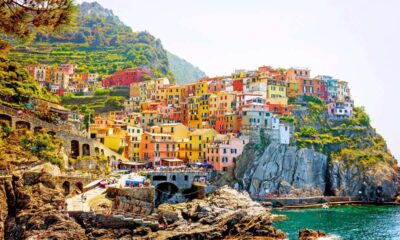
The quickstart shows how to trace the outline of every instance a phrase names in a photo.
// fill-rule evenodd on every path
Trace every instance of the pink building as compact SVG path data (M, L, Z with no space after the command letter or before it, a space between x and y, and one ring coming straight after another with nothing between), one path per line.
M233 169L237 157L242 154L244 147L249 141L247 138L239 138L232 135L222 135L218 134L214 139L213 142L206 147L206 159L207 163L213 166L215 170L220 171L227 171Z
M162 115L164 117L169 119L173 119L174 117L175 112L175 108L171 106L168 106L164 104L160 104L159 106L158 104L157 110L158 114Z
M59 67L60 71L65 74L74 74L74 72L77 66L72 64L60 64Z
M226 89L226 84L225 79L219 78L211 78L208 83L208 93L216 93L227 90Z
M350 117L353 116L353 102L351 101L336 101L328 104L327 108L329 117L335 119L345 119Z
M261 94L251 93L241 93L243 92L236 94L236 107L239 109L246 105L248 101L253 99L255 98L259 98L263 96Z

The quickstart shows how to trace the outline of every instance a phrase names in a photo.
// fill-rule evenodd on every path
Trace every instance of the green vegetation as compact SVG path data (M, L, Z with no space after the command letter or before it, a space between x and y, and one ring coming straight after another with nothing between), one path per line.
M22 147L29 151L34 155L38 157L43 160L47 161L59 166L60 168L64 167L63 163L63 159L61 153L60 148L62 141L48 134L44 131L39 132L34 134L34 133L30 131L26 131L20 138L20 143Z
M35 80L29 76L28 72L17 63L9 61L0 57L0 103L6 105L15 107L26 103L32 98L38 98L43 99L54 102L58 102L59 98L55 95L52 94L43 88L40 88Z
M394 159L388 150L384 139L379 135L375 131L370 125L369 117L362 108L358 107L354 108L354 116L348 119L338 120L329 120L326 110L326 104L318 99L308 97L303 99L307 104L307 108L306 112L297 117L295 122L295 139L296 145L300 148L310 148L330 156L331 161L345 161L347 166L360 166L365 168L383 162L390 162Z
M194 82L199 79L203 77L205 77L205 73L185 60L180 58L177 56L171 53L167 52L168 62L169 60L169 66L171 70L175 77L175 80L178 84L183 85Z
M280 122L281 121L289 123L297 123L297 119L292 116L281 116L280 118Z
M160 40L145 32L134 33L131 28L123 24L118 18L95 2L93 3L84 3L80 5L76 25L60 32L51 34L43 33L38 33L34 41L28 44L18 44L16 48L11 51L10 58L24 65L35 63L53 64L70 63L77 64L79 72L96 72L103 75L108 75L122 69L136 67L145 67L151 70L155 77L165 76L173 80L173 76L169 68L167 54L162 45Z
M110 91L109 89L96 89L94 93L95 96L102 96L109 95Z
M64 95L62 99L61 103L68 108L74 111L81 109L85 106L87 108L99 113L111 111L118 111L123 109L123 103L125 99L124 97L118 96L103 95L85 96Z

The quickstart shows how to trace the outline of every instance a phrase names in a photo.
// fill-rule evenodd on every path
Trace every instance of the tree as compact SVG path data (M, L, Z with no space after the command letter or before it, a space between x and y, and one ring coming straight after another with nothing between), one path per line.
M75 37L75 42L78 43L83 43L87 42L87 39L85 35L81 32L79 32Z
M95 46L99 46L102 42L103 38L102 37L99 33L95 33L95 37L93 42L92 45Z
M66 25L71 23L75 15L76 9L73 4L73 0L0 0L0 31L20 38L26 38L33 35L34 31L39 30L55 31Z

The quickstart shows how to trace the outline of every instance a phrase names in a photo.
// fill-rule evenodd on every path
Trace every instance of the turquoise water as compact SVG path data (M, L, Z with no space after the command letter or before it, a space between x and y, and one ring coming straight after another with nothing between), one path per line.
M318 208L294 210L274 210L273 214L282 214L288 216L288 220L274 222L274 226L282 230L288 234L290 239L297 239L299 229L309 228L340 236L340 239L369 240L392 239L400 239L400 207L396 206L339 206L326 209Z

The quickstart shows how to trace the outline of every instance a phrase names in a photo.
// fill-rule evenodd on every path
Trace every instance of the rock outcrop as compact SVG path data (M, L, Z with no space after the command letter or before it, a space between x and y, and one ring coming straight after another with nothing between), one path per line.
M299 240L317 240L321 238L326 238L328 235L320 231L316 231L309 229L304 229L299 231Z
M238 159L235 174L237 184L243 189L249 191L252 197L263 196L269 193L282 196L309 196L324 195L347 196L357 196L361 195L371 198L382 196L394 196L397 189L396 183L397 173L395 168L389 164L382 162L374 165L368 168L364 168L354 165L349 165L341 161L329 161L328 156L314 150L306 148L299 148L296 146L290 146L272 142L264 148L259 148L254 144L247 146L244 152Z
M262 206L258 203L252 201L247 193L241 193L226 186L217 190L207 198L200 200L194 200L190 202L172 205L166 204L160 205L158 210L161 217L166 222L167 226L166 230L159 231L150 236L151 238L158 239L222 239L226 238L237 239L252 239L256 238L263 239L285 239L286 235L272 226L271 217L270 213Z
M248 156L241 156L238 162L238 167L236 171L236 177L245 189L249 191L252 196L263 195L267 193L275 193L281 195L321 195L326 187L326 171L328 163L327 156L309 149L299 149L296 147L291 147L277 143L270 143L261 154L257 153L253 150L248 152L245 151L243 155L253 155L257 156L248 163L245 171L239 171L241 167L241 158L248 159Z
M2 181L0 186L1 220L0 235L0 239L86 239L85 233L84 229L71 218L65 215L58 207L64 202L64 197L54 183L50 174L46 173L25 173L23 176L19 175L12 175L12 177Z

